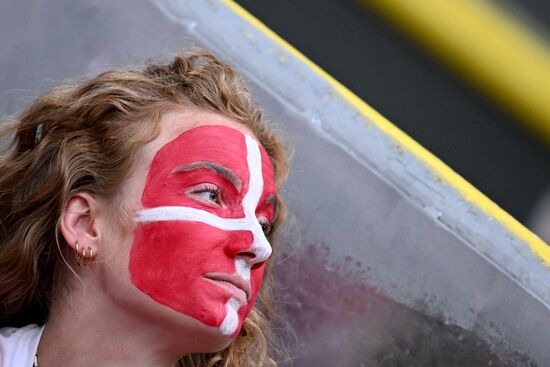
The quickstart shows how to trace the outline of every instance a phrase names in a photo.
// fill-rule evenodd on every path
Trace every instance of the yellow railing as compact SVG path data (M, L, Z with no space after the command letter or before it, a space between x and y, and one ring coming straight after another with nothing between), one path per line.
M434 55L443 60L511 112L547 143L550 143L550 47L544 39L507 11L486 0L360 0L366 5L387 19L429 49Z

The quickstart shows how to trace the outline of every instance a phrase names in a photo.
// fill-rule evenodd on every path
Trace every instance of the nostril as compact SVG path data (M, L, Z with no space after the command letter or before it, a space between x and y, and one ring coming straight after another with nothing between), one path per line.
M256 258L256 254L254 252L246 251L244 252L240 252L236 255L245 258L249 261L254 260Z
M251 231L235 231L233 232L229 232L225 238L225 248L224 250L227 256L234 258L235 257L239 257L243 254L242 259L248 261L250 257L255 257L255 251L253 246L254 240L253 235Z

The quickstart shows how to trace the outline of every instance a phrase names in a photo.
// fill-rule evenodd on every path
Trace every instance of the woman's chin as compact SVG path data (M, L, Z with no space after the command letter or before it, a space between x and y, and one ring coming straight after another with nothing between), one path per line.
M180 314L176 319L172 319L170 323L165 327L170 327L175 332L171 333L175 340L193 340L192 345L187 345L186 347L191 349L195 353L212 353L220 351L228 347L235 339L238 334L237 332L232 335L224 335L220 327L206 325L202 322L186 315Z
M200 341L197 346L198 348L197 353L214 353L222 350L228 347L235 339L234 337L223 335L219 329L220 328L211 327L204 325L202 329L196 335L196 339Z

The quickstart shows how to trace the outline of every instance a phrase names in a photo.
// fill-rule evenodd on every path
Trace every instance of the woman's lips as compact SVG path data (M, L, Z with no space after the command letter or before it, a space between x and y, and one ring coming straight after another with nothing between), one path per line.
M224 287L232 292L236 299L240 301L243 305L247 304L250 297L250 285L246 281L236 274L232 275L221 273L208 273L204 275L205 278L214 282L219 285Z

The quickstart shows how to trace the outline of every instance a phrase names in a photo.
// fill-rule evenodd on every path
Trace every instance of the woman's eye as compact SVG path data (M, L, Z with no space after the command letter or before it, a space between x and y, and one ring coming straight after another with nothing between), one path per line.
M198 192L199 196L203 197L209 201L213 202L217 204L220 204L220 196L219 191L209 190L208 191L204 191L199 193Z
M218 207L222 205L221 191L214 185L208 184L203 184L196 186L191 189L187 191L187 195L194 199L209 205Z
M208 196L209 200L214 202L219 203L219 192L217 191L208 191Z
M260 224L265 236L267 236L271 233L272 227L272 225L268 220L264 219L260 219Z

